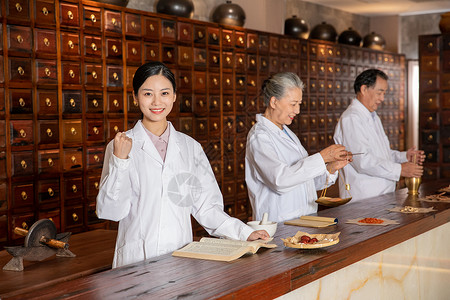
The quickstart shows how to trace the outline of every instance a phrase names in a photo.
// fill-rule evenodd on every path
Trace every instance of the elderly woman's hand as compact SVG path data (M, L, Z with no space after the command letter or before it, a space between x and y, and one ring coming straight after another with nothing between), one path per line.
M255 230L257 231L253 231L248 238L247 241L253 241L259 239L261 239L266 240L270 238L269 234L264 230Z
M334 144L320 151L320 153L325 163L328 163L334 161L347 161L347 151L346 151L344 146L336 144Z

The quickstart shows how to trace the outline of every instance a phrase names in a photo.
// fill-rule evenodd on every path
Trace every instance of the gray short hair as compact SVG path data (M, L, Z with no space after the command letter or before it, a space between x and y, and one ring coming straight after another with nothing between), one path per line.
M297 74L290 72L281 72L283 73L278 73L271 76L262 83L261 93L264 97L264 102L265 106L268 106L271 98L274 97L278 99L282 98L288 89L293 88L300 88L303 92L304 84L298 76Z

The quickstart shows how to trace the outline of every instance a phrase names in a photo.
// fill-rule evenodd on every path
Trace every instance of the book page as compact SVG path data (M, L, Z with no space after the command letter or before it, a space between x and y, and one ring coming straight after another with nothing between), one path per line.
M204 237L199 241L202 243L214 244L219 245L232 245L242 247L252 247L254 254L261 247L273 248L277 246L273 244L266 244L269 242L274 239L272 239L266 240L246 241L236 240L226 239L212 238Z
M175 256L197 258L214 260L229 261L236 259L248 252L252 252L251 249L253 248L238 245L202 242L193 242L180 249L173 252L172 255Z

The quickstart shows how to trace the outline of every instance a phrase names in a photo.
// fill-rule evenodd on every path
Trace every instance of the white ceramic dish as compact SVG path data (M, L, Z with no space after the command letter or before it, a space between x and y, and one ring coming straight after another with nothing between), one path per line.
M270 224L259 225L260 221L250 221L246 223L252 228L256 230L266 230L270 237L273 237L277 229L277 222L267 222Z

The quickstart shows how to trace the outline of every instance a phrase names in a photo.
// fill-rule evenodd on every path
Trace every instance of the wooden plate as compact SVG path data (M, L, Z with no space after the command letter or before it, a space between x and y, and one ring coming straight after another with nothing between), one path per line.
M342 199L340 198L323 197L319 197L315 202L324 206L330 207L334 207L342 205L347 203L353 198L351 197Z
M339 236L340 232L332 234L309 234L305 232L298 231L296 235L293 237L300 237L304 235L306 235L312 238L317 238L318 242L311 244L296 243L292 243L287 239L282 239L286 247L302 249L314 249L326 247L339 243Z

